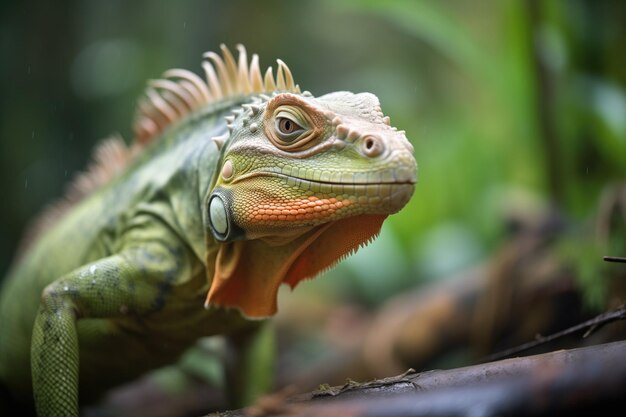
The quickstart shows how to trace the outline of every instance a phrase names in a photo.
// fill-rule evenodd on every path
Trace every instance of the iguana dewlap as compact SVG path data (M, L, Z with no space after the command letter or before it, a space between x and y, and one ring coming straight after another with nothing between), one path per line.
M77 416L79 405L107 388L173 361L200 336L233 334L250 325L250 319L267 318L275 313L278 288L284 282L292 287L326 269L376 237L385 218L405 206L413 193L417 169L411 146L403 132L391 127L374 94L338 92L316 97L299 89L286 65L280 60L275 78L270 67L262 76L256 54L249 63L243 46L239 46L238 62L223 45L221 55L207 52L204 64L205 80L186 70L169 70L161 80L152 81L138 107L133 146L126 147L120 139L109 139L98 148L92 167L75 181L66 199L45 212L5 280L0 298L0 381L19 402L34 399L39 416Z

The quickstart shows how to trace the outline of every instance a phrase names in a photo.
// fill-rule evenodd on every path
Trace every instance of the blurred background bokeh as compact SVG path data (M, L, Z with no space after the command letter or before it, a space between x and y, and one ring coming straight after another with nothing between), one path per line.
M544 1L538 0L462 0L186 1L4 1L0 6L0 275L7 271L25 225L49 202L61 195L68 180L85 166L95 143L116 131L130 142L135 103L148 79L157 78L168 68L179 67L199 72L202 52L240 43L261 57L261 66L275 65L276 57L287 62L301 87L318 95L337 90L368 91L379 96L383 110L414 144L420 179L410 205L387 221L378 240L318 279L281 294L277 324L281 357L277 364L280 381L303 385L387 375L412 365L416 370L470 364L493 352L568 326L625 302L626 265L603 262L603 255L626 256L626 2L593 0ZM596 342L624 336L623 326L616 325L596 335ZM591 340L578 337L556 347L578 346Z

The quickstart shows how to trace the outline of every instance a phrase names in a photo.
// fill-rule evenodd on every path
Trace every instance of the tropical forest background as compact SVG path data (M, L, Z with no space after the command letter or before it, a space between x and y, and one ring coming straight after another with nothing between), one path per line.
M147 82L174 66L200 73L202 52L243 43L250 53L259 53L263 69L279 58L287 62L300 86L316 95L339 90L376 93L395 127L406 130L419 165L419 182L409 206L387 220L378 239L322 277L281 293L276 323L280 355L276 367L279 380L314 387L317 383L386 376L411 366L419 370L468 365L492 353L572 325L624 303L626 295L626 265L604 261L602 257L626 255L626 2L602 0L451 0L199 1L39 1L1 2L0 13L0 278L7 272L25 226L48 203L63 194L64 185L86 165L95 143L114 132L130 141L135 105ZM626 328L618 322L585 339L578 336L538 349L551 350L623 338Z

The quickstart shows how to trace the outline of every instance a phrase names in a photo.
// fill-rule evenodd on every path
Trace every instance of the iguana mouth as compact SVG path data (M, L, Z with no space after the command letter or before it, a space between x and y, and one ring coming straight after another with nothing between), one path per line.
M372 182L351 182L319 180L313 180L275 172L258 171L237 177L233 182L238 182L265 177L281 181L283 186L301 190L319 198L328 197L335 197L341 201L350 200L350 204L356 204L362 208L364 213L379 214L392 214L398 212L410 199L414 191L416 182L414 170L412 175L400 175L392 180L383 180L381 175L380 181Z
M334 195L340 198L357 199L359 204L370 207L389 214L399 211L409 200L415 188L416 178L404 176L394 180L370 182L353 182L314 180L273 172L267 172L257 171L238 178L232 182L243 181L247 179L264 177L279 179L287 186L314 193L314 195Z
M388 185L415 185L417 182L416 173L404 170L400 171L390 171L383 173L364 172L360 177L356 174L352 174L357 181L337 181L306 178L277 172L265 171L257 171L243 175L233 180L233 183L235 183L257 177L270 177L281 178L287 181L294 181L298 184L315 184L321 187L326 186L349 186L362 187ZM380 180L371 181L375 176L379 176ZM319 190L323 192L334 192L330 191Z

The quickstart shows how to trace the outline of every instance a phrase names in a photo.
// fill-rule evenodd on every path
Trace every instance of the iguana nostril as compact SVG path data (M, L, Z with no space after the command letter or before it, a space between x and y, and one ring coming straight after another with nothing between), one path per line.
M363 139L362 146L364 154L370 157L375 157L380 155L384 150L384 146L380 138L373 136L367 136Z

